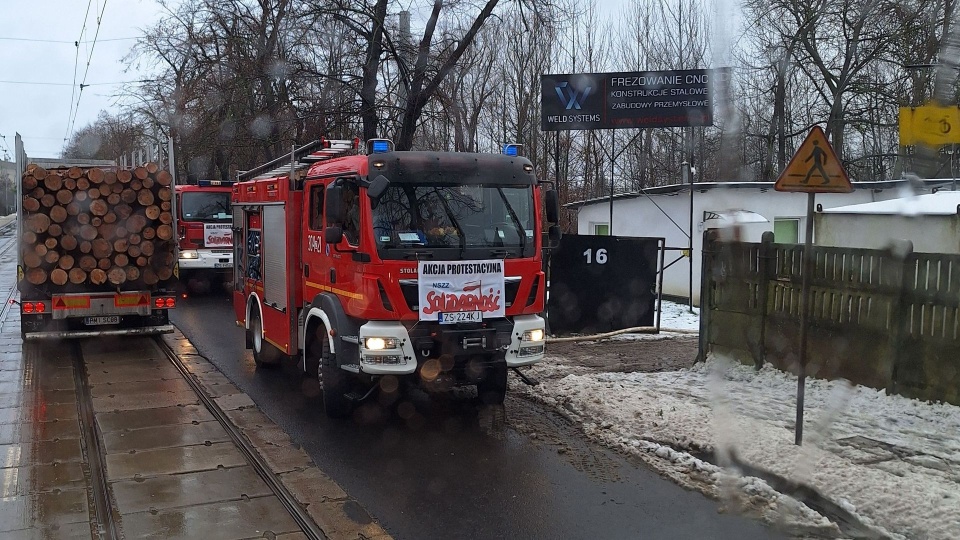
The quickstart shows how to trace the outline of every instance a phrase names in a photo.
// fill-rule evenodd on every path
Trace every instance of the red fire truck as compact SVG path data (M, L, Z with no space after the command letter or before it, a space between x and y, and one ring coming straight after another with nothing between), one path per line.
M544 356L544 299L546 284L542 268L541 203L542 187L529 160L516 154L519 145L506 145L506 155L395 150L386 139L368 140L362 153L357 140L319 141L294 150L292 154L241 174L233 190L233 223L237 246L233 305L258 367L279 363L284 356L295 358L305 372L319 375L327 415L337 417L349 415L354 405L377 392L397 395L408 383L434 392L475 384L479 400L489 404L503 403L511 367L527 384L536 384L515 368L539 362ZM545 190L547 220L556 223L559 210L556 190ZM560 239L557 225L549 227L550 244Z
M201 181L194 185L177 185L176 190L176 206L178 214L179 262L181 283L191 291L206 292L218 285L232 281L233 275L233 231L231 225L231 198L233 182L213 181Z

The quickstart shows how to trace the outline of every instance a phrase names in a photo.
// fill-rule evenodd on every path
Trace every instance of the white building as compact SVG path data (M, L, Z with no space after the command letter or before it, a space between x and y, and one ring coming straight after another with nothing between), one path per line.
M814 240L817 245L885 249L895 239L911 240L915 252L960 254L960 191L939 191L896 199L825 209L815 215L815 231Z
M604 197L566 204L578 211L578 235L611 233L618 236L663 237L666 241L665 265L670 265L663 274L663 293L668 296L686 299L692 293L694 304L699 305L702 234L705 229L727 227L724 234L750 242L759 242L764 231L773 231L777 243L802 243L806 222L807 194L776 192L771 182L730 182L725 183L695 183L692 199L689 184L655 187L632 193L614 195L612 206L612 230L610 197ZM895 199L916 193L928 193L953 185L951 178L919 181L903 180L853 183L855 190L848 194L817 194L815 203L824 209ZM693 237L692 258L684 258L684 252L690 247L691 205Z

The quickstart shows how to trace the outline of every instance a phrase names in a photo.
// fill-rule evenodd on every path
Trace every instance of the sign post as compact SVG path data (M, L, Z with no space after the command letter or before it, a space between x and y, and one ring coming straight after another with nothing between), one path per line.
M808 193L801 286L801 307L798 379L795 432L795 445L802 445L808 332L810 313L810 281L815 268L812 251L813 221L816 193L848 193L854 190L843 167L819 126L814 126L795 154L779 177L775 185L776 191L793 192L803 192Z

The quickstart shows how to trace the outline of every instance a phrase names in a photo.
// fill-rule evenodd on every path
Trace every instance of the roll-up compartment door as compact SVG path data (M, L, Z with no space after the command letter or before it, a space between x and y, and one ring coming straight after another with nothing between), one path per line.
M263 218L263 240L262 245L264 276L264 299L267 304L279 310L286 310L288 294L287 287L287 233L285 223L285 206L280 205L276 206L264 206L262 214Z

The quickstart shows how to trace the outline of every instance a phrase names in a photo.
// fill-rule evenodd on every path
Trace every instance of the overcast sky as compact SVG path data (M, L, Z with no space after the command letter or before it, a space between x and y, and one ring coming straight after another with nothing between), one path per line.
M116 110L116 95L123 85L117 83L139 79L137 73L128 73L122 60L142 30L160 17L160 8L154 0L12 0L2 0L4 24L0 26L0 137L0 159L6 152L12 160L15 132L23 136L27 154L36 157L58 157L70 125L78 129L94 121L100 110ZM76 90L84 80L87 86L78 97ZM81 42L79 48L74 45L75 40Z

